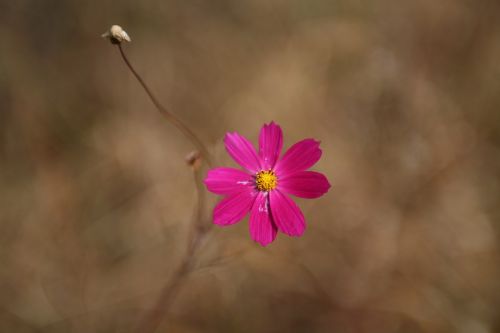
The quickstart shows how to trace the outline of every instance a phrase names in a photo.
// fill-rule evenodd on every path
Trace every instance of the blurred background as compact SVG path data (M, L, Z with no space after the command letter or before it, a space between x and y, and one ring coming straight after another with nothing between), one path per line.
M284 129L285 147L309 136L322 141L323 158L314 168L326 174L333 186L328 194L317 200L298 200L309 226L304 236L295 240L280 234L275 242L264 249L249 239L247 220L228 228L213 228L198 257L196 269L183 280L157 332L339 332L344 333L439 332L500 332L500 60L500 3L495 0L396 1L322 0L56 1L0 0L0 328L0 332L129 332L150 309L181 260L194 214L196 195L192 172L183 159L193 148L174 126L164 121L125 66L116 47L99 37L113 24L121 24L133 39L124 47L130 59L160 99L203 139L220 165L236 166L226 154L221 141L226 131L237 131L256 143L261 125L274 119ZM218 198L207 193L210 210Z

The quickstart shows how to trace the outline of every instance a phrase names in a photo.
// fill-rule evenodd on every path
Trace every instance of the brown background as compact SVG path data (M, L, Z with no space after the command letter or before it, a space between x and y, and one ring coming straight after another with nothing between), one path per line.
M283 127L286 147L307 136L321 140L324 154L315 169L325 173L334 187L320 200L298 200L309 224L305 236L296 240L282 235L266 249L249 240L247 221L226 229L214 228L198 260L198 268L185 280L157 332L475 332L500 332L499 207L500 189L500 2L492 0L384 1L339 0L89 1L14 1L0 0L0 332L128 332L148 310L180 260L193 214L195 195L192 174L183 159L193 146L161 118L122 62L117 49L99 37L111 24L122 24L134 41L124 46L130 58L161 99L202 138L221 165L235 165L225 153L221 141L226 131L238 131L256 143L260 126L273 119Z

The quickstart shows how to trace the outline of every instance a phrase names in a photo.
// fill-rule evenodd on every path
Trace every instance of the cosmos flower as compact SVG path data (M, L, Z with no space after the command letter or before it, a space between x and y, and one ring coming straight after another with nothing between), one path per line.
M237 133L227 133L224 139L225 147L229 154L244 170L222 167L209 170L204 182L208 190L216 194L225 196L215 207L213 216L215 225L224 226L232 225L240 221L250 212L249 226L251 238L264 247L275 240L278 231L290 236L300 236L304 233L306 225L304 217L300 209L288 195L292 195L302 198L317 198L329 191L330 185L326 177L320 173L306 170L313 166L320 158L322 153L319 147L319 142L313 139L304 139L291 146L280 159L280 155L283 144L283 135L280 126L272 122L263 126L260 132L258 153L247 139Z

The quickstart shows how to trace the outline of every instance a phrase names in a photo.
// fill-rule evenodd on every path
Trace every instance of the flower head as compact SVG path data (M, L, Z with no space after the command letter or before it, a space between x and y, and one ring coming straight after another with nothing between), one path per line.
M117 25L112 25L110 29L100 36L104 37L102 38L107 38L114 44L119 44L123 41L131 42L131 38L129 36L126 32L121 26Z
M214 223L220 226L226 226L234 224L241 220L250 212L249 228L252 239L264 246L274 241L278 230L290 236L302 236L306 226L304 217L300 209L288 195L292 195L303 198L317 198L329 191L330 185L326 177L320 173L306 170L313 166L320 158L322 153L319 147L319 142L312 139L304 139L291 146L281 158L279 158L283 144L283 137L281 127L272 122L262 127L259 138L259 152L257 153L251 143L244 137L235 132L226 134L224 141L226 149L231 157L246 170L222 167L209 170L204 182L208 190L216 194L225 196L217 205L214 210Z

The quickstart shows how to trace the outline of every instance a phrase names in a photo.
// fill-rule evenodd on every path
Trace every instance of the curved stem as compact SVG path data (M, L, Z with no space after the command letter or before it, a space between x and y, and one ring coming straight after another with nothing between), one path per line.
M202 224L203 218L203 212L205 207L204 194L200 171L200 167L193 165L192 169L196 188L197 203L190 232L186 250L178 266L171 277L163 287L157 300L153 306L140 321L136 332L145 333L151 333L155 331L161 323L164 315L168 310L171 305L183 282L191 271L195 263L197 253L209 229ZM211 158L206 147L196 134L178 118L159 102L146 83L132 65L124 51L121 43L117 43L121 56L129 69L146 92L156 108L166 119L180 130L195 146L206 161L208 166L212 166Z
M123 59L127 66L141 85L146 92L153 103L158 110L166 119L168 121L178 128L200 151L203 157L206 161L209 166L213 166L208 151L203 143L193 131L188 127L178 118L159 102L145 82L139 74L132 65L125 53L121 44L122 43L117 43L118 48Z

